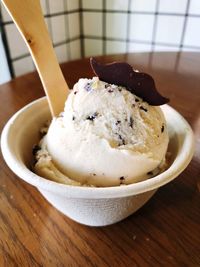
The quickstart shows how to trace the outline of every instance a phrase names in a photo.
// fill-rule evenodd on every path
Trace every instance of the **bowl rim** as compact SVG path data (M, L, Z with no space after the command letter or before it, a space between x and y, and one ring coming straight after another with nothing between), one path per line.
M4 127L2 131L1 138L1 148L4 159L7 164L12 171L19 177L30 184L36 187L42 191L48 191L54 193L58 195L63 195L66 197L93 199L104 198L115 198L131 196L147 192L148 191L155 190L162 186L166 184L178 176L187 166L191 160L193 156L194 152L194 137L192 129L188 123L175 109L168 105L164 105L166 109L170 109L174 116L175 116L180 120L182 124L182 128L185 128L186 132L184 141L181 148L181 152L176 158L172 165L164 172L150 179L135 183L127 185L108 187L87 187L81 186L67 185L55 182L41 177L29 170L26 166L21 164L16 158L12 152L12 149L9 144L8 138L11 127L19 116L35 105L40 102L47 102L46 96L33 101L15 113L8 121Z

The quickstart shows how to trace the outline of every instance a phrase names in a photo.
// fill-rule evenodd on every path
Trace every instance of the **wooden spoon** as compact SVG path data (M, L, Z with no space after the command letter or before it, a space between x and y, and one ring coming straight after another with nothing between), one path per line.
M2 0L5 6L11 16L29 49L29 50L34 61L41 80L45 91L52 116L57 116L64 108L64 104L66 99L69 92L69 88L64 78L57 60L48 32L43 16L41 6L39 0Z

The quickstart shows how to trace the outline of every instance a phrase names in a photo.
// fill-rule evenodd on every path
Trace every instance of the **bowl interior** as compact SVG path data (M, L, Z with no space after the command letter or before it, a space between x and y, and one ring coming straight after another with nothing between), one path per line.
M1 140L2 150L5 159L10 168L20 177L30 183L38 187L42 187L46 190L52 190L58 193L68 193L70 197L74 190L75 195L79 196L79 194L87 196L89 191L90 197L96 196L97 190L101 197L106 197L115 192L114 196L125 196L155 189L171 180L181 172L188 164L193 154L193 137L191 129L187 122L183 119L179 113L167 105L162 106L167 122L170 140L168 150L171 154L171 160L169 168L163 173L155 177L145 181L130 185L121 187L103 188L89 188L69 186L50 181L40 177L31 172L31 164L33 160L32 151L33 145L38 143L40 136L39 131L46 121L51 118L46 98L41 98L31 103L16 113L8 122L3 131Z
M32 164L33 160L32 150L34 145L37 144L41 137L40 132L41 127L44 126L45 122L51 119L50 112L47 104L46 106L46 101L41 101L36 103L35 102L35 107L31 105L31 106L26 109L25 112L21 112L20 116L16 116L14 123L10 124L10 129L8 137L8 142L16 158L21 164L25 164L26 167L30 169Z

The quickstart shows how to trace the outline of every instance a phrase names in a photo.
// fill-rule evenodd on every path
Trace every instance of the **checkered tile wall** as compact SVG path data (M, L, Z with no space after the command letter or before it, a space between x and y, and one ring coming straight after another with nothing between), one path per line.
M200 51L200 0L106 0L41 0L41 4L43 9L45 20L47 24L59 62L70 60L86 56L128 52L147 51L178 51L182 50L195 51ZM34 69L31 58L25 45L15 26L3 7L1 9L1 25L4 44L12 76L17 76Z

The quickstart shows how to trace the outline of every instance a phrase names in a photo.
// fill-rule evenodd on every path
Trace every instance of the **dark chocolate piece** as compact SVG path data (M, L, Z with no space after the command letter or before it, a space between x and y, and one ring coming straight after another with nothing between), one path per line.
M165 132L164 131L164 125L162 125L161 129L161 133Z
M91 58L90 61L91 66L94 72L99 78L99 79L108 83L123 86L132 93L140 97L145 101L152 105L156 106L165 104L170 100L160 95L155 86L153 78L149 75L145 73L139 72L134 71L131 66L127 63L123 62L116 62L104 65L99 63L93 58Z

